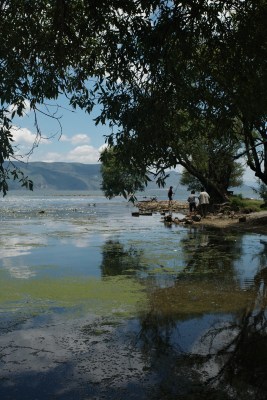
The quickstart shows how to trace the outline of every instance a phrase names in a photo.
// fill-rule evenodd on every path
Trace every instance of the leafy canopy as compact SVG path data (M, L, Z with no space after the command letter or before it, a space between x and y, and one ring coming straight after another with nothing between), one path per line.
M266 25L264 21L267 14L267 1L201 1L161 2L159 6L151 27L145 34L137 37L137 56L140 61L138 71L130 82L116 82L116 90L107 91L103 99L104 111L108 115L113 127L119 127L108 139L111 145L115 145L126 166L130 158L138 167L154 169L162 180L167 168L174 168L179 164L222 199L230 182L229 174L233 168L236 158L245 157L248 165L263 182L267 182L266 101L267 78L266 71ZM203 174L193 161L205 142L207 153L202 153L202 164L208 163L204 170L210 169L213 174ZM224 177L218 156L223 157L226 172ZM220 176L214 177L216 170L220 172Z
M0 171L2 184L7 183L2 161L15 157L11 129L13 116L22 114L26 100L37 114L39 104L43 104L46 99L57 99L61 93L68 97L71 106L84 108L89 113L96 103L101 106L101 113L96 119L96 123L108 123L112 129L107 141L119 157L117 161L133 174L145 177L149 169L156 171L159 183L163 182L166 168L182 165L192 174L196 172L190 163L194 153L194 147L189 148L189 143L198 143L197 138L205 136L203 122L217 128L209 131L209 140L216 144L219 132L224 141L230 138L235 143L240 141L239 154L232 157L245 156L249 166L263 182L267 183L266 100L267 78L266 66L267 8L266 0L214 0L195 0L174 2L166 0L113 0L100 2L76 0L69 2L62 0L41 0L37 2L17 0L9 0L0 2L1 18L0 81L1 103L0 116L1 126ZM205 177L207 186L213 184L209 177ZM11 115L9 105L15 106ZM42 134L37 128L37 136Z
M107 148L102 152L101 157L102 164L101 167L102 179L102 184L101 188L103 191L106 197L110 199L114 197L119 195L123 195L125 199L129 199L130 201L134 201L135 199L134 193L138 191L143 191L146 184L150 179L148 176L144 176L136 171L136 168L131 169L130 167L124 165L120 160L119 154L115 150L111 148Z
M99 102L104 93L104 87L112 88L117 80L126 81L129 76L123 43L129 41L129 37L146 23L146 15L150 12L151 4L145 7L139 1L135 2L128 0L90 1L76 0L70 1L58 0L54 1L42 0L35 2L28 0L7 0L0 2L1 21L0 76L0 188L5 194L8 188L8 170L4 166L4 161L19 158L15 154L12 134L13 118L17 115L21 117L28 103L37 116L40 105L44 104L47 99L56 101L61 94L66 95L72 108L81 107L89 113L95 104ZM36 143L40 142L41 132L36 121ZM106 117L104 113L100 118L103 123Z

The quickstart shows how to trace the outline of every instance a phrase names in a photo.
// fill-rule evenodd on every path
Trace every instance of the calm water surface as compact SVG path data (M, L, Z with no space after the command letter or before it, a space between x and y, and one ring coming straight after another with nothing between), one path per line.
M208 230L201 227L165 226L160 214L132 218L134 207L121 199L108 201L98 192L11 193L0 201L1 234L0 232L0 397L5 400L94 399L150 399L266 399L267 393L266 375L267 355L266 321L267 235L234 233L221 230Z

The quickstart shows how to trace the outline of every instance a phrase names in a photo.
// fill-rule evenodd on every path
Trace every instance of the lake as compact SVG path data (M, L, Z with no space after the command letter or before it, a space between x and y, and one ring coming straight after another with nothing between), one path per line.
M266 333L267 235L242 233L191 226L165 226L159 213L149 216L131 217L135 207L119 197L109 201L99 192L24 192L18 191L0 199L1 236L0 234L0 397L5 400L96 399L170 400L177 399L266 399L267 338Z

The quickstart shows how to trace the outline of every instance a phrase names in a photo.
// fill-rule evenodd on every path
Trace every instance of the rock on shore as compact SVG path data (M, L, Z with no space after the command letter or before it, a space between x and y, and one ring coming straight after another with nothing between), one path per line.
M151 200L147 201L140 201L134 205L141 211L139 212L149 212L147 211L154 212L179 212L188 210L188 203L174 200L172 201L171 205L169 205L169 201L164 201Z
M226 212L209 213L206 218L202 218L199 220L192 221L192 223L221 228L228 228L243 231L248 231L267 235L267 210L263 211L248 213L230 211ZM185 220L188 212L188 203L186 202L172 201L171 208L169 205L169 201L160 201L152 200L150 201L141 201L135 204L141 213L153 212L168 213L176 212L185 214ZM174 219L168 223L175 223L186 222Z

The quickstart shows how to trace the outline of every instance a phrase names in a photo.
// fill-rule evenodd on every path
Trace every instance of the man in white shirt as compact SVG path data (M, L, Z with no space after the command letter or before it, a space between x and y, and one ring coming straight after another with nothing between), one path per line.
M207 210L209 202L210 197L208 193L207 193L203 187L202 187L198 199L199 197L199 202L201 214L202 217L206 217L207 213Z

